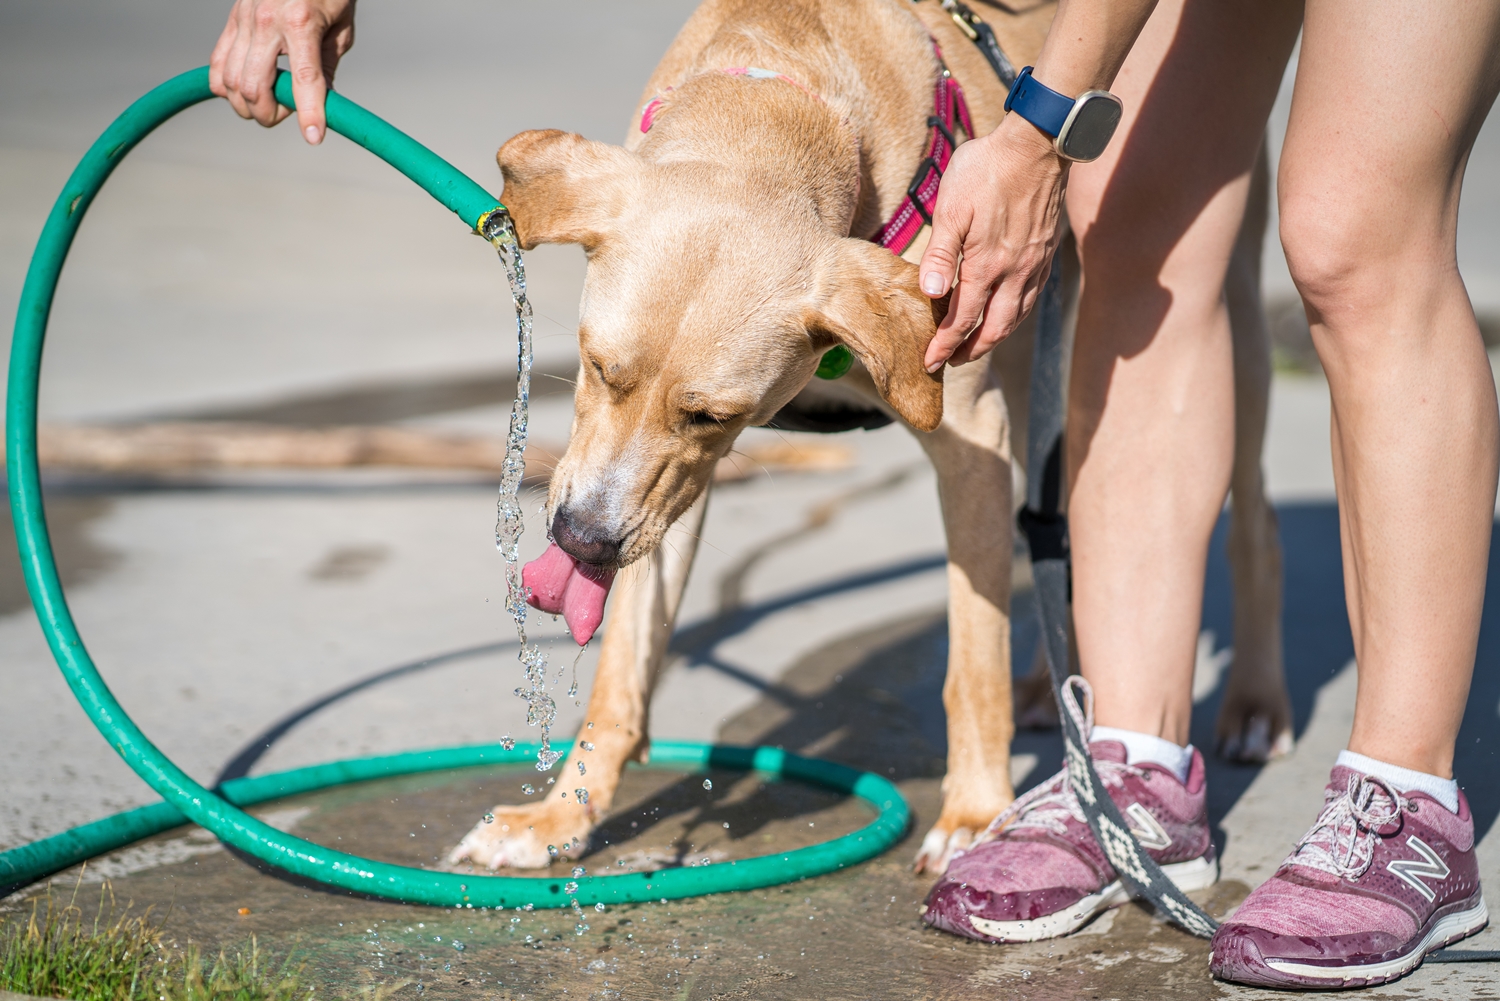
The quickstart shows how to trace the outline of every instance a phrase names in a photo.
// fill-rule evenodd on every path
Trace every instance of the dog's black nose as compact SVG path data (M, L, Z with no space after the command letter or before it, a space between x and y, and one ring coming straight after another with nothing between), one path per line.
M613 565L619 558L620 544L618 540L595 538L586 526L578 526L565 508L558 510L552 525L552 537L559 547L579 561L598 566Z

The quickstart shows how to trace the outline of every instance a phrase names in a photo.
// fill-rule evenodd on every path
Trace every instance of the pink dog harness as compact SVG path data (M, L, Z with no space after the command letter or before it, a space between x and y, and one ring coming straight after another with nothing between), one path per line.
M943 62L941 52L934 41L934 49L941 69L934 95L934 113L928 117L929 132L925 155L894 214L870 239L898 256L911 246L923 228L931 223L941 179L958 144L955 132L961 128L965 139L974 137L974 130L962 88ZM821 101L822 97L792 77L775 71L756 67L724 68L718 72L758 80L773 79L788 82ZM641 111L640 132L649 133L664 103L662 97L654 97Z
M933 114L927 119L930 130L926 154L894 215L877 232L872 240L899 256L911 245L925 224L930 226L942 177L958 144L955 126L962 129L966 140L973 137L974 130L962 88L942 62L941 53L934 44L942 70L935 89Z

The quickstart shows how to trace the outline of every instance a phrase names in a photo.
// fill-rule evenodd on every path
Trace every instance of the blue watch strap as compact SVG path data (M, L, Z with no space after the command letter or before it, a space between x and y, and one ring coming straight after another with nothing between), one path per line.
M1075 100L1053 90L1036 80L1032 74L1033 67L1027 65L1018 75L1008 94L1004 107L1007 112L1014 111L1045 133L1055 138L1061 131L1075 104Z

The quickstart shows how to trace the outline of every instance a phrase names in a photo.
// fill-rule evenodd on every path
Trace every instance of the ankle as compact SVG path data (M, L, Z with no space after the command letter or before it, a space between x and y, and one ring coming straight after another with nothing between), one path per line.
M1155 764L1172 773L1181 782L1186 782L1193 756L1192 745L1184 747L1156 735L1113 727L1095 726L1089 736L1090 741L1116 741L1126 747L1127 763L1132 765Z
M1399 792L1422 792L1440 803L1453 814L1458 812L1458 787L1455 780L1398 766L1348 750L1340 751L1336 764L1382 779Z

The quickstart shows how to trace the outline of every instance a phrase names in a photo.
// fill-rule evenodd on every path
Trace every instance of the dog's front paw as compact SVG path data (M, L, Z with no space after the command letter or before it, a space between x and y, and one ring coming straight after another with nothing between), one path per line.
M543 868L559 858L576 858L585 851L594 822L589 810L575 802L558 798L540 803L520 806L499 806L476 825L448 855L449 865L466 860L494 870L501 867L526 868Z
M955 855L969 848L974 843L976 831L970 827L961 825L951 829L944 827L940 821L925 836L914 861L913 870L915 874L928 873L935 875L943 874Z

